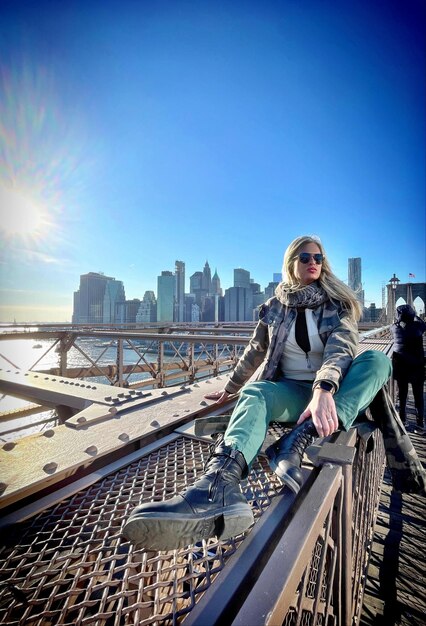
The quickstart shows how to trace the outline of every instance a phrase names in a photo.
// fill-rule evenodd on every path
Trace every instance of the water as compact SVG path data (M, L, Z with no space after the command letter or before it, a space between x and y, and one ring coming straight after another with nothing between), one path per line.
M37 339L21 339L0 341L0 368L7 370L21 369L25 371L32 370L46 370L59 367L59 355L56 351L55 340ZM51 426L56 417L55 411L49 411L29 416L0 421L0 440L16 439L15 429L26 426L24 430L18 430L18 436L23 436ZM77 338L77 345L94 361L101 366L115 364L117 359L116 340L109 346L108 338ZM77 348L73 347L67 353L67 367L92 367L90 362ZM28 406L28 401L8 396L0 396L0 413ZM140 360L140 356L133 349L123 349L123 361L125 365L138 363L142 365L144 361ZM124 378L132 383L149 378L151 374L139 372ZM157 353L145 353L141 347L140 352L144 355L145 362L157 363ZM112 384L107 377L100 376L87 379L96 383ZM163 360L168 363L180 360L177 356L166 355ZM185 378L176 378L172 383L177 385L184 382ZM12 327L8 328L2 327L3 332L17 330ZM37 423L44 420L43 424Z
M32 370L46 370L59 366L59 355L56 351L55 340L28 339L5 340L0 341L0 368L7 370L21 369L25 371ZM0 440L6 441L17 437L9 431L15 431L21 436L27 435L52 425L52 421L56 419L55 411L51 410L29 416L0 421ZM79 338L76 343L94 362L102 355L97 364L101 366L115 364L117 357L115 343L106 349L107 340L96 338ZM28 406L28 401L13 397L2 395L0 399L0 413L6 412ZM68 367L91 367L91 362L74 347L69 350L67 357ZM135 364L140 358L134 350L124 350L123 357L124 364ZM149 377L149 373L139 373L130 375L129 381L141 380ZM85 379L99 383L110 384L108 378L101 376ZM145 354L144 359L149 362L156 362L156 354ZM12 328L2 328L4 332L16 330ZM173 359L170 357L165 357L165 361ZM46 422L43 424L37 424L42 421Z

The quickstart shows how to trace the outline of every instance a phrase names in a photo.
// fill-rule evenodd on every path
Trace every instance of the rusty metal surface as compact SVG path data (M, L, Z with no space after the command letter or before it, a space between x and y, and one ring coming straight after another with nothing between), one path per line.
M210 586L229 558L239 548L244 536L223 543L214 539L180 550L163 553L146 552L131 545L119 534L130 510L141 501L162 500L173 496L200 474L209 454L209 444L191 437L181 437L138 461L107 477L94 485L4 533L8 538L1 552L0 621L11 625L40 626L72 625L175 624L192 608L200 595ZM278 481L270 472L265 461L261 459L254 466L248 480L243 483L243 489L252 507L256 520L261 516L281 488Z

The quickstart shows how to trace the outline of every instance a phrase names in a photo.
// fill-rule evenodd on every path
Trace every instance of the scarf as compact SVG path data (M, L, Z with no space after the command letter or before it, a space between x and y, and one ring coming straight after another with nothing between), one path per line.
M298 289L296 286L281 282L275 292L278 299L282 304L292 308L300 308L302 307L312 309L319 306L329 299L328 295L322 286L321 287L317 281Z

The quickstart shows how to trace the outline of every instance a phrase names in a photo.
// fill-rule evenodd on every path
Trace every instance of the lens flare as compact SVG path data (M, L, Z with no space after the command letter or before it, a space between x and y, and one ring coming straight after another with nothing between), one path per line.
M4 187L0 187L0 217L1 215L0 229L1 235L7 238L16 237L26 238L30 237L39 238L45 234L48 225L47 214L40 205L27 195L17 190L8 189Z

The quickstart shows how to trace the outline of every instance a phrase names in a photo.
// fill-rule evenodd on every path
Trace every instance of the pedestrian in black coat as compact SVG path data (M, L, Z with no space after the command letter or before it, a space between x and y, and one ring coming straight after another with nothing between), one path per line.
M393 353L392 357L394 378L397 382L399 393L399 412L401 420L405 423L406 417L406 404L408 392L408 385L411 384L413 392L416 411L417 413L416 420L418 429L424 429L424 406L423 389L425 377L425 360L422 334L426 332L426 323L417 316L415 311L411 305L406 304L397 307L395 323L391 327L394 340Z

